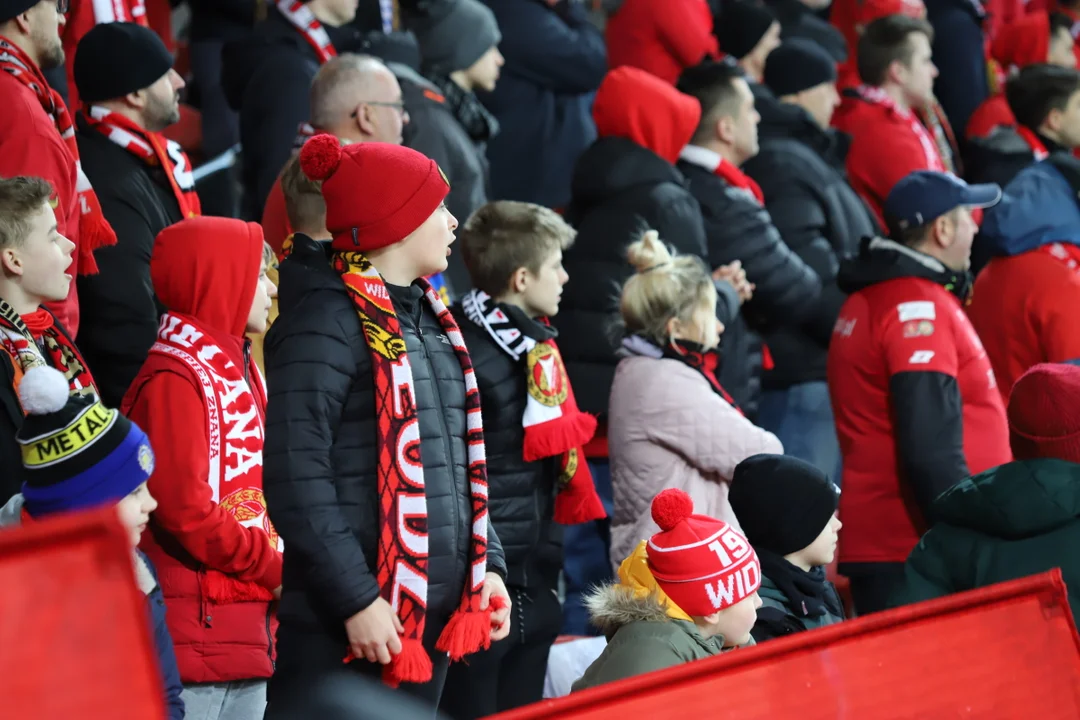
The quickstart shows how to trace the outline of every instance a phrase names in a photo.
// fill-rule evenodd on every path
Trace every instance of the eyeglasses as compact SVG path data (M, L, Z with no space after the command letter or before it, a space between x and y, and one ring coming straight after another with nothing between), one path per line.
M364 105L387 107L395 109L398 113L403 115L406 111L406 107L404 101L394 102L364 101L359 104ZM350 118L357 118L359 111L359 106L350 114ZM65 2L68 0L61 0Z
M56 0L56 7L58 14L65 14L69 11L70 7L70 0Z

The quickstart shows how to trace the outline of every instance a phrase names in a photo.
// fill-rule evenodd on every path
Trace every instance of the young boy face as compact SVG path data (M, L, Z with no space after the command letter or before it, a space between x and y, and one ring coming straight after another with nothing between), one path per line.
M458 221L442 203L428 219L402 242L393 247L396 252L408 257L413 268L414 280L447 270L447 259L451 252L450 246L455 240L454 232L458 226Z
M128 531L132 547L136 547L139 543L142 533L146 528L150 518L150 514L156 509L158 503L151 495L145 482L144 482L118 503L118 513L122 524Z
M260 273L245 329L249 333L261 333L266 332L268 316L271 306L271 299L275 296L277 288L267 276L267 269L264 264Z
M842 525L835 513L817 538L806 548L799 552L805 562L812 567L827 565L834 560L838 542L838 532Z
M524 310L532 317L552 317L557 314L563 288L569 277L562 264L562 250L555 250L540 266L539 270L535 273L525 268L525 287L521 294Z
M76 246L57 231L55 215L49 203L45 202L31 219L30 231L21 244L0 250L5 274L19 276L21 289L30 298L41 302L62 300L67 297L72 278L66 271L72 263L72 254Z
M724 637L724 647L734 647L746 644L750 641L750 634L757 618L756 610L763 604L756 591L736 604L719 611L717 615L716 632Z

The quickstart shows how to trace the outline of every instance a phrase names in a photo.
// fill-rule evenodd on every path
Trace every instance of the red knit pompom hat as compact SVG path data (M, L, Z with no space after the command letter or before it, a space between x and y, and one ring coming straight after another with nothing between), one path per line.
M1080 464L1080 367L1064 364L1039 364L1032 367L1016 381L1010 395L1007 412L1010 431L1010 444L1016 459L1054 458Z
M652 518L662 530L650 538L647 551L649 568L663 592L688 615L700 617L707 616L736 604L753 594L761 585L761 570L757 555L745 537L725 522L693 513L693 502L686 492L676 489L667 489L658 494L652 502Z
M328 134L320 134L309 139L300 151L300 167L309 179L322 182L322 192L326 205L326 227L332 233L334 249L346 251L371 251L397 243L413 232L432 215L449 192L449 183L436 162L412 149L385 143L359 143L342 147L338 139Z

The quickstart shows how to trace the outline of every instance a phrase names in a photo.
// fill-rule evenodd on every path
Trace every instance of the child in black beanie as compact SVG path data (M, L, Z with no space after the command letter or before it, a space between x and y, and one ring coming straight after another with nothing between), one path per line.
M844 617L843 605L833 585L826 580L824 567L834 559L841 522L837 519L838 491L825 474L814 466L796 458L781 455L759 454L746 459L735 468L729 494L729 502L747 538L759 556L763 576L759 594L763 603L752 633L757 642L842 621Z

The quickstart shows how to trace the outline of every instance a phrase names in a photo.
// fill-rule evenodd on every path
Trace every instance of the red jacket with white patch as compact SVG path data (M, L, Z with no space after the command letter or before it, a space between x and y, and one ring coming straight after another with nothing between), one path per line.
M202 217L185 220L162 231L156 241L150 266L156 295L169 310L156 344L125 397L122 410L147 433L156 456L155 469L147 485L159 504L140 546L156 566L167 605L167 620L183 683L264 679L272 675L277 621L271 594L282 583L282 554L279 540L269 520L262 491L262 461L266 392L243 335L262 266L263 237L259 225L221 218ZM202 361L199 370L183 359L185 346ZM171 353L159 352L163 338L174 345Z
M948 271L939 261L888 240L876 238L865 240L858 256L845 261L838 278L841 288L851 294L841 310L829 348L828 381L843 461L842 493L839 512L845 525L839 546L841 563L903 562L932 521L931 506L939 494L966 477L1012 460L1005 409L987 356L958 299L966 296L971 283L968 274Z

